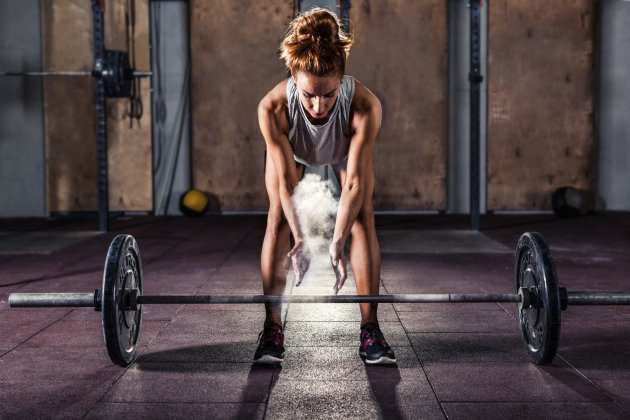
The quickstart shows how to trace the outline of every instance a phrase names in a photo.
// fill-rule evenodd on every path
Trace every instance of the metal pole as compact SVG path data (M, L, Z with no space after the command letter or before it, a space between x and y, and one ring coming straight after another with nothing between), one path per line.
M480 85L483 80L481 72L481 0L470 0L470 71L469 75L470 91L470 211L469 216L470 230L478 231L480 227L480 116L481 111L480 106Z
M568 304L573 305L630 305L630 292L616 291L575 291L573 292L567 292Z
M95 84L96 135L97 145L97 171L98 193L98 209L99 231L108 232L109 216L108 170L107 122L107 117L106 102L104 82L102 77L95 77ZM99 0L92 0L93 17L94 59L94 69L97 73L103 71L105 54L104 41L104 35L103 12Z
M95 307L95 293L14 293L9 295L9 303L11 307Z
M481 302L520 302L520 296L515 294L395 294L374 296L360 295L286 295L282 296L262 295L200 295L138 296L138 304L238 304L261 303L458 303Z
M363 295L284 295L280 296L264 295L159 295L145 296L141 295L137 297L137 304L245 304L268 303L421 303L517 302L521 300L519 294L394 294L373 296ZM14 293L9 296L9 302L11 307L80 306L95 307L95 293Z
M92 71L28 71L26 72L0 72L0 76L30 77L37 77L60 76L67 76L71 77L84 76L92 76Z
M92 71L38 71L16 72L6 72L0 71L0 76L28 77L53 77L57 76L68 77L72 77L95 76L95 73ZM150 77L152 76L152 71L133 71L133 77L139 78ZM107 69L107 71L111 71L111 69Z

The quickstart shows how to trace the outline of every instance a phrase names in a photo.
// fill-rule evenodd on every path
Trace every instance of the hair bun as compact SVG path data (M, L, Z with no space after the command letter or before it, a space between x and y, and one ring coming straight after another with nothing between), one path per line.
M347 35L343 30L339 18L332 12L323 8L315 8L301 14L292 21L288 29L280 49L281 55L288 69L304 71L320 76L334 74L344 74L345 68L345 62L353 42L352 36Z

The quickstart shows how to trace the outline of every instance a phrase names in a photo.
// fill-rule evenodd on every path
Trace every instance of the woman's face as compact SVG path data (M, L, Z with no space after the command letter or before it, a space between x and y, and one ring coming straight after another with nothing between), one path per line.
M318 77L306 72L295 72L294 77L295 81L302 105L314 121L325 119L329 116L334 106L339 93L341 78L337 76Z

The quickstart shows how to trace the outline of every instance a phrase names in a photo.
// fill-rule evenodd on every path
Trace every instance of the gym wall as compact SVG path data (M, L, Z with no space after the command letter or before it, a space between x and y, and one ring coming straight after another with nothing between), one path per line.
M97 210L97 191L96 150L94 102L94 81L92 77L76 78L49 77L44 79L44 106L46 155L47 203L49 212L92 211ZM127 99L107 99L108 122L109 190L110 211L152 211L152 171L150 122L151 118L150 85L149 79L142 79L142 94L144 115L140 128L135 121L134 128L130 129L127 111L129 104ZM93 65L92 16L91 3L83 0L47 0L41 2L43 33L43 58L45 70L91 70ZM105 44L107 49L127 50L124 1L107 1L105 5ZM136 67L142 70L149 69L148 0L140 0L136 2L137 18L135 31Z
M489 2L488 67L488 210L545 210L551 208L550 195L557 188L566 185L594 192L597 172L594 127L595 64L594 59L596 2L588 0L569 0L549 2L544 0L494 0Z
M372 90L380 98L384 109L383 124L374 153L377 186L374 205L380 209L446 209L446 91L447 3L441 0L414 2L398 1L353 3L350 22L357 39L348 63L348 71ZM193 159L194 185L218 196L223 210L265 210L268 204L263 180L264 142L258 126L256 108L259 100L276 84L287 76L282 64L278 59L277 51L287 25L293 15L293 1L275 0L254 5L246 2L208 1L191 1L191 27Z
M628 22L630 3L619 0L545 2L541 0L495 0L483 3L489 14L487 178L488 210L548 210L550 192L566 184L600 193L611 210L630 210L627 182L630 119L624 118L628 95ZM448 52L466 66L465 49L447 52L446 33L447 2L354 2L351 9L351 23L357 39L347 70L374 91L384 104L383 126L374 152L377 183L375 202L378 209L411 210L446 209L447 170L447 134L455 130L447 125L447 102L446 87ZM262 180L264 145L256 119L257 100L286 75L276 50L293 13L294 1L276 0L254 5L241 2L191 0L190 4L192 73L193 157L194 185L217 195L224 210L264 210L268 204ZM3 123L0 128L1 216L36 216L56 212L96 210L96 148L94 130L93 79L87 78L2 78ZM109 99L110 206L112 210L140 211L153 210L152 186L149 79L143 79L144 117L141 128L128 129L125 99ZM89 2L74 0L46 0L38 3L41 8L43 67L47 70L92 69L91 11ZM31 36L32 49L14 39L26 40L10 17L15 7L2 14L8 32L0 35L5 71L38 69L39 44ZM109 48L125 49L124 1L111 1L106 8L106 43ZM147 0L138 1L136 36L137 68L149 69ZM450 185L468 186L465 170L449 180ZM20 68L12 67L14 54L22 54ZM38 104L43 86L44 119ZM32 14L30 20L34 26L40 15Z

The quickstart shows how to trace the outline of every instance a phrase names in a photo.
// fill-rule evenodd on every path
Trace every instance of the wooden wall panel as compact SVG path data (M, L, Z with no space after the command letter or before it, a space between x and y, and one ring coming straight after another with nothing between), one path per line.
M260 2L221 0L194 0L190 2L192 76L191 81L193 153L193 177L195 186L218 196L222 210L266 210L268 206L264 183L264 143L257 121L257 105L264 95L287 75L278 57L277 51L293 12L293 2L289 0L276 0Z
M353 2L351 12L351 29L357 37L348 61L348 73L353 75L371 90L381 101L383 108L383 123L374 151L374 162L377 179L374 204L376 208L402 210L446 209L447 143L447 10L448 2L441 0L411 2L405 0Z
M494 0L489 2L488 141L488 209L550 209L550 193L559 186L568 185L589 190L593 190L596 173L593 119L594 73L593 47L594 43L595 2L591 0L567 0L550 2L542 0Z
M94 101L94 83L92 77L78 78L55 78L44 78L44 103L47 170L47 200L49 212L88 211L97 209L96 148ZM110 210L143 211L152 210L152 175L150 117L150 83L147 78L142 83L144 113L141 128L129 129L129 120L126 111L129 102L125 99L108 99L109 181ZM90 2L76 0L46 0L41 3L42 7L44 66L47 70L91 70L93 63L92 13ZM105 44L108 49L126 50L125 25L125 0L106 1L105 26ZM137 0L137 12L136 33L136 64L139 69L148 69L150 65L148 42L148 0Z

